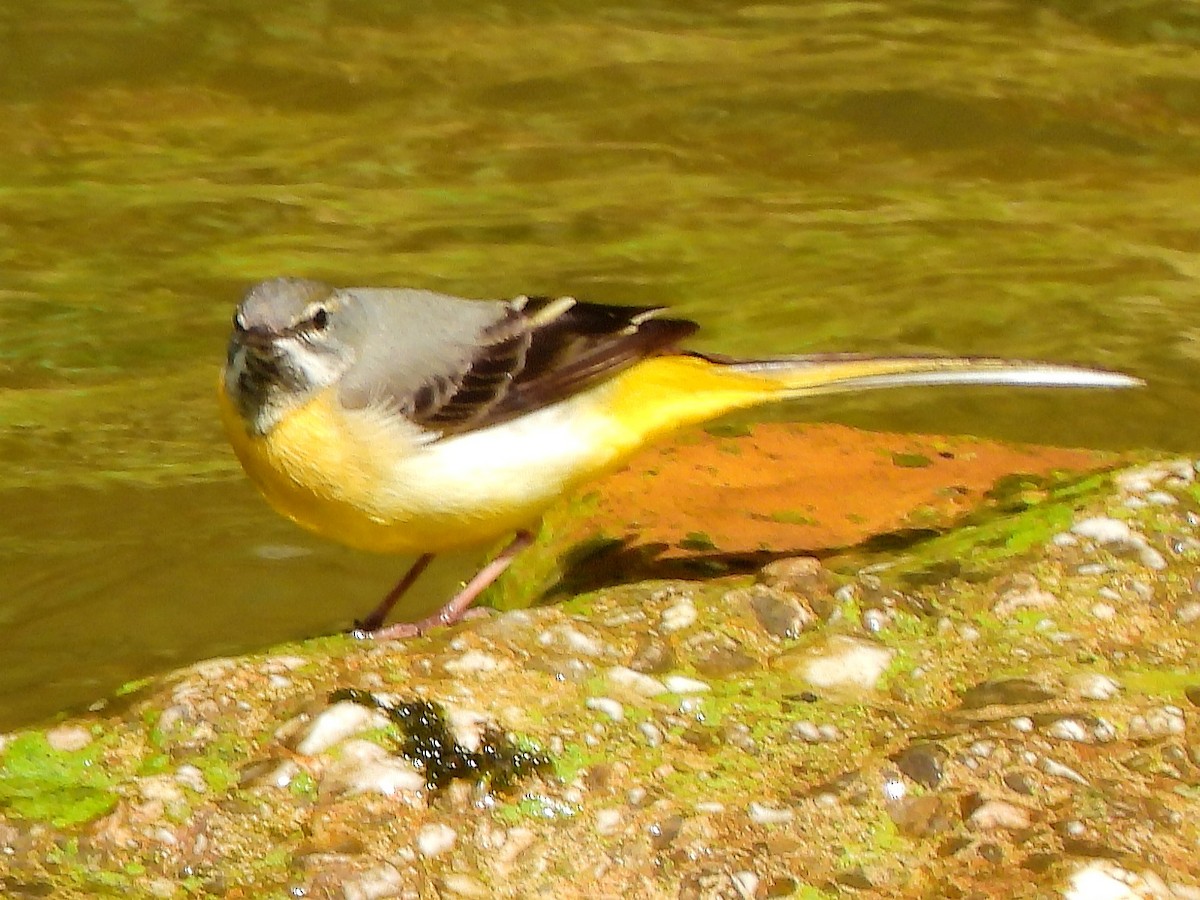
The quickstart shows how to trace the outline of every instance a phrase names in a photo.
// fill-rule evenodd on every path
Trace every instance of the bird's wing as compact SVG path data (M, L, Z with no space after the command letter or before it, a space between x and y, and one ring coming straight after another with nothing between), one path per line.
M698 329L693 321L657 317L662 308L613 306L583 303L570 298L519 297L503 303L481 303L433 295L439 301L455 299L458 303L428 308L429 327L389 349L390 358L373 365L369 383L357 383L352 373L343 387L343 402L350 406L382 402L439 439L488 427L558 402L610 378L644 358L669 348ZM409 342L421 340L419 364L415 366ZM460 320L457 326L447 327L447 317ZM418 330L420 318L411 323L412 333Z

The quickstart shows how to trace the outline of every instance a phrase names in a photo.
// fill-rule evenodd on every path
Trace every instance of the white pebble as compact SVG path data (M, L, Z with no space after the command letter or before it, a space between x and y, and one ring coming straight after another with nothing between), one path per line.
M624 710L622 704L617 701L607 697L594 697L586 699L585 704L588 709L602 713L610 718L613 722L621 722L624 718Z
M663 732L652 722L645 721L638 724L638 730L649 747L653 748L661 746L663 739Z
M1133 533L1126 523L1116 519L1105 517L1092 517L1075 524L1070 531L1076 535L1090 539L1102 544L1119 543L1130 543L1133 539Z
M591 657L600 656L604 651L604 645L598 640L588 635L568 624L563 624L546 630L538 638L539 645L546 647L554 646L569 652Z
M1097 602L1090 607L1090 612L1095 619L1102 621L1112 621L1117 615L1117 611L1115 607L1110 604Z
M1044 773L1053 777L1060 778L1082 785L1088 785L1089 783L1083 776L1073 769L1063 764L1048 758L1043 758L1040 763L1040 768Z
M751 802L748 806L748 815L753 823L763 825L788 823L793 817L793 811L788 808L769 807L757 802Z
M426 787L424 776L406 759L389 754L384 748L372 742L360 739L348 741L342 746L339 758L325 771L320 787L322 794L353 796L368 794L379 794L390 797L405 794L416 794Z
M416 844L419 853L426 858L432 858L444 854L454 847L458 833L450 826L440 823L434 823L423 826L417 833Z
M1081 673L1071 677L1068 681L1069 687L1083 699L1096 700L1110 700L1120 692L1120 686L1118 682L1109 676L1098 673Z
M739 871L731 875L731 880L735 889L744 900L752 900L757 896L757 892L760 881L759 877L751 871Z
M481 674L492 673L504 667L504 662L499 658L491 654L476 649L472 649L458 657L447 661L443 667L447 673L456 675Z
M698 620L698 613L690 595L684 594L677 599L672 605L663 610L660 619L660 627L663 632L670 633L680 631L693 625Z
M876 643L835 634L821 644L804 652L796 672L807 682L815 687L831 689L872 690L889 667L895 651Z
M1091 735L1080 720L1072 718L1063 718L1055 721L1047 727L1046 732L1050 737L1080 743L1090 743Z
M1107 860L1095 860L1080 867L1072 874L1068 887L1063 893L1064 900L1145 900L1152 895L1136 888L1141 879L1132 873Z
M665 685L659 680L624 666L614 666L607 670L606 676L609 683L615 686L645 697L653 697L667 692Z
M388 719L378 711L350 701L342 701L332 705L320 713L310 724L295 748L298 753L311 756L321 753L352 735L371 729L386 727Z
M176 769L175 778L178 783L198 793L203 793L208 790L208 786L201 770L196 766L189 764L185 764Z
M606 808L597 811L595 819L595 830L602 835L609 835L615 832L620 826L622 819L622 814L619 809L611 808Z
M680 694L691 694L708 692L711 688L706 682L680 675L668 675L663 680L663 684L669 692Z
M1034 728L1034 724L1031 718L1024 716L1013 717L1010 723L1015 730L1024 733L1028 733L1032 732Z
M74 752L82 749L90 744L93 739L89 729L79 725L64 724L55 727L46 732L45 737L47 742L51 748L59 752Z

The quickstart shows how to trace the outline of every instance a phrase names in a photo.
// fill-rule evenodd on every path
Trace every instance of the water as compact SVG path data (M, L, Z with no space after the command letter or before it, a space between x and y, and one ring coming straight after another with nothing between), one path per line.
M1120 395L976 391L906 392L809 403L786 414L880 428L966 432L1010 439L1097 446L1196 447L1200 407L1196 283L1200 268L1200 14L1181 4L866 2L737 5L732 3L290 4L284 11L218 2L55 0L0 10L0 572L0 727L103 695L125 679L203 656L250 649L343 626L391 583L402 563L354 554L306 537L268 511L242 477L217 427L212 393L233 305L248 284L273 274L304 274L340 284L408 284L481 296L564 292L601 301L668 304L705 324L699 347L744 354L838 349L972 353L1086 362L1127 370L1149 380L1148 390ZM457 575L453 560L439 570L444 585Z

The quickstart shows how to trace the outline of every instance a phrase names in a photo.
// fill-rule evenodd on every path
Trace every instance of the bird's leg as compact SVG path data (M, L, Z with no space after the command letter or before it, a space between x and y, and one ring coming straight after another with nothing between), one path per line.
M411 588L433 559L433 554L426 553L420 556L401 579L365 619L356 621L353 629L355 634L370 634L380 629L393 608L403 595Z
M450 625L460 620L480 594L506 570L518 554L532 543L535 537L531 531L519 530L510 544L478 572L457 594L435 613L414 623L398 623L369 632L366 636L381 640L409 637L420 635L435 627Z

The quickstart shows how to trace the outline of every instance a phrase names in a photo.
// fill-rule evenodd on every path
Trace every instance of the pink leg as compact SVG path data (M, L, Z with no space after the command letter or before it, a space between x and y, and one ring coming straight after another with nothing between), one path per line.
M355 622L354 633L372 633L380 628L395 605L404 594L408 591L432 561L434 554L424 554L417 559L403 577L383 599L380 603L365 619Z
M484 567L465 585L463 589L434 614L414 623L398 623L368 632L364 636L382 640L418 636L435 627L451 625L460 620L480 594L506 570L518 554L532 543L534 538L531 532L522 530L517 532L511 543Z

